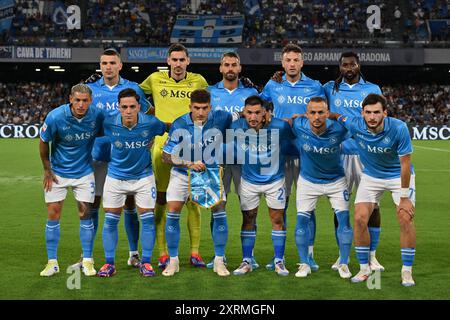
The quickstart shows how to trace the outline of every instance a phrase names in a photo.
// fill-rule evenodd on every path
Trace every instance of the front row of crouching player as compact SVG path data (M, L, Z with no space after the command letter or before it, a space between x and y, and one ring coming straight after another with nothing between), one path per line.
M68 187L72 187L77 202L80 219L80 238L83 252L82 269L86 276L110 277L116 273L115 255L118 239L118 221L127 196L134 195L142 226L141 233L142 260L139 267L141 274L147 278L155 275L151 262L155 238L154 210L156 191L149 150L152 140L170 130L163 152L163 161L172 166L167 194L167 217L165 231L170 259L161 275L172 276L180 270L178 251L180 236L180 213L188 198L206 208L211 208L214 251L213 270L220 276L230 276L225 258L228 230L225 195L221 181L221 163L240 163L242 171L239 196L243 219L241 231L242 262L232 274L243 275L253 271L253 253L256 235L256 219L261 195L265 196L272 225L273 259L275 273L282 276L290 275L285 263L286 218L285 155L287 146L295 145L300 152L301 167L297 182L297 219L295 227L295 240L299 257L298 269L294 276L302 278L312 274L308 249L310 234L310 220L320 196L327 195L339 224L336 235L340 253L340 260L337 269L341 278L363 283L372 273L369 262L370 238L367 226L370 215L385 190L391 191L400 225L400 239L402 262L401 279L404 286L414 286L412 275L416 236L413 221L415 210L415 189L413 168L410 161L412 150L411 140L405 123L387 116L386 101L382 95L370 94L362 102L362 117L353 117L330 113L326 99L314 96L308 103L306 113L289 119L272 118L259 95L246 98L243 112L211 111L210 95L208 91L200 89L193 92L190 99L190 112L176 119L172 124L161 122L153 116L140 113L139 95L132 89L121 90L118 97L120 115L109 116L91 104L91 91L86 85L80 84L72 88L69 104L63 105L49 113L41 130L40 153L44 168L44 188L49 217L45 230L48 262L40 276L51 276L58 272L57 249L60 236L59 222L63 203ZM93 178L91 152L94 139L101 134L110 140L111 154L103 195L104 219L103 242L106 263L96 273L92 256L94 231L89 208L94 199L95 182ZM350 136L355 139L363 167L360 184L356 193L354 230L351 226L349 214L349 193L341 158L341 143ZM350 250L353 238L360 270L353 278L348 266Z

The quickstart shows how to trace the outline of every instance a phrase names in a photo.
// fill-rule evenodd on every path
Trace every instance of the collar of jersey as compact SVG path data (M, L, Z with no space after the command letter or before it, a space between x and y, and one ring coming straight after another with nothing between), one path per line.
M217 83L217 88L220 89L225 89L223 80ZM244 88L244 87L241 81L239 79L238 83L238 87L236 88Z
M361 84L362 85L366 83L360 75L360 78L358 82L352 85L351 86L352 87L353 87L357 84ZM344 77L341 82L341 84L345 84L349 87L350 87L350 85L347 83L346 83Z
M104 81L104 77L102 76L99 80L100 85L102 86L106 86L105 82ZM118 85L122 85L124 84L124 80L123 78L119 76L119 80Z
M299 86L300 86L301 81L302 82L308 82L312 81L312 79L308 77L302 72L301 71L301 76L299 80L298 80L294 86L294 87ZM283 75L282 80L283 78L283 83L289 83L286 78L286 75Z

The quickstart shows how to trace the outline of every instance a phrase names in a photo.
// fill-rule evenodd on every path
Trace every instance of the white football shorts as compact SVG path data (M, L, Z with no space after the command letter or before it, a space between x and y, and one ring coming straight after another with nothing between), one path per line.
M48 192L44 192L45 200L46 203L58 202L64 200L66 197L68 188L71 187L75 198L77 201L82 202L93 203L95 198L95 180L94 175L95 174L91 173L87 175L77 179L65 178L55 175L58 181L58 183L53 182L52 189Z
M357 190L359 185L362 173L363 166L360 160L360 155L347 155L345 154L341 156L342 164L346 178L348 186L348 190L351 195L353 188Z
M303 211L313 211L316 207L317 202L320 196L327 196L333 209L340 211L349 210L349 194L347 189L347 185L345 177L342 178L330 183L324 184L313 183L305 179L300 176L297 185L297 199L296 197L297 212Z
M401 178L389 179L381 179L372 177L363 173L361 177L361 181L356 195L355 203L367 202L374 203L379 203L381 198L383 194L386 190L391 192L394 203L398 206L400 202ZM411 175L410 181L409 194L409 198L415 206L416 197L415 182L415 175Z
M246 179L241 179L240 198L241 210L246 211L254 209L258 207L260 203L260 198L263 194L266 199L267 207L274 209L285 209L286 198L285 179L283 178L268 184L254 184L245 180Z
M189 198L189 180L188 176L172 170L171 171L169 183L167 190L166 197L166 201L175 201L186 202ZM222 200L226 202L226 196L224 191L222 195Z
M155 179L153 175L139 179L131 180L121 180L115 179L109 176L106 177L103 194L103 208L123 208L127 195L134 195L136 204L139 208L154 209L156 200L156 190Z

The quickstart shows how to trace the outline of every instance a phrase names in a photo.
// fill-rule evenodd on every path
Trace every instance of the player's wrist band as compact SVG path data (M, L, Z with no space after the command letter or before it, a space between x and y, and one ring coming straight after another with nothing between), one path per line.
M400 197L403 198L409 198L409 188L401 188L400 193Z

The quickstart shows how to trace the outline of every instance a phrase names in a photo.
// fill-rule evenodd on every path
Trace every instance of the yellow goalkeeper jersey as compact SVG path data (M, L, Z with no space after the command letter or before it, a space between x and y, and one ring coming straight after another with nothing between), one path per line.
M173 123L172 122L176 119L189 111L190 94L197 89L207 88L208 84L204 77L196 73L187 72L186 77L178 82L169 76L169 72L164 72L158 71L153 73L139 85L147 95L151 94L155 108L155 115L160 121Z

